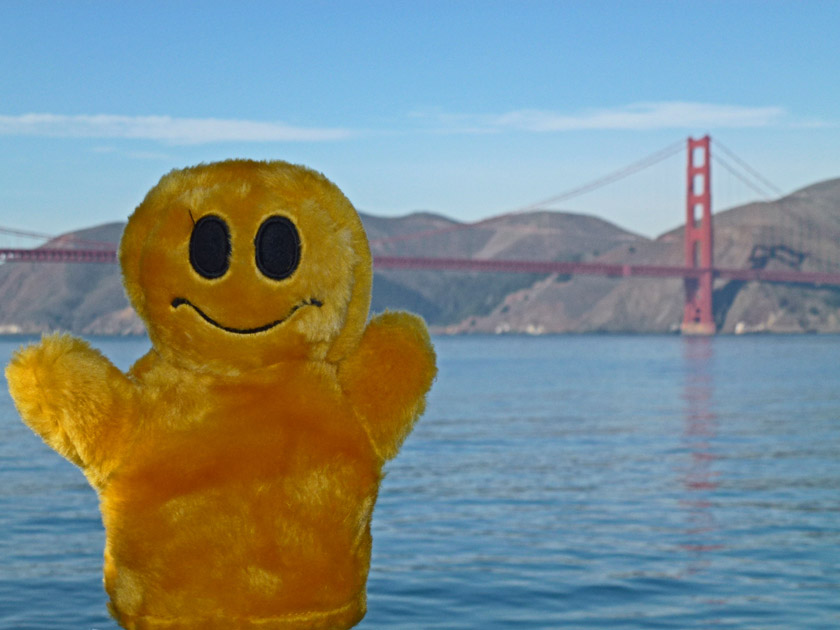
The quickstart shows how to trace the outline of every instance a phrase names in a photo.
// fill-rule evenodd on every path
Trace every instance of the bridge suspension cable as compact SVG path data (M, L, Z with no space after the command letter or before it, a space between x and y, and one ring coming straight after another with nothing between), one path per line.
M767 192L767 189L759 186L751 180L743 175L743 174L725 160L714 154L713 153L712 160L722 166L731 174L752 190L761 196L766 201L770 200L773 196Z
M751 175L756 180L761 183L762 186L771 191L777 196L781 196L784 194L782 190L776 186L747 163L724 145L718 139L712 139L714 146L722 151L745 171Z
M633 163L587 183L564 192L506 213L507 215L525 212L571 199L596 190L632 175L658 163L684 150L685 141L679 141L641 159Z
M430 237L463 229L479 227L501 221L511 216L536 210L589 193L632 175L652 166L684 150L684 141L678 141L639 160L589 182L545 199L514 209L499 215L474 222L456 224L441 228L394 236L371 239L371 244L381 244Z
M757 226L755 236L756 244L750 258L751 262L765 264L771 257L792 268L801 268L806 259L811 270L816 268L826 273L835 273L839 263L834 259L838 232L833 226L821 223L794 208L785 197L782 190L718 140L713 139L714 146L727 157L723 159L716 150L712 159L750 189L762 196L765 201L773 201L782 211L781 222L771 226Z

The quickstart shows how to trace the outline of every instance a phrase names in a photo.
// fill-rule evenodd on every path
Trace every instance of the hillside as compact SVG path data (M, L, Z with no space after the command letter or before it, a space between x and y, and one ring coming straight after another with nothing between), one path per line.
M374 254L389 255L491 259L580 261L595 259L603 253L627 244L637 245L648 242L645 238L631 233L595 217L559 212L535 212L508 216L466 226L429 214L416 214L400 219L373 219L363 217L370 236ZM375 274L373 302L373 309L406 308L422 314L431 325L443 331L447 326L456 326L467 318L489 315L510 294L534 285L545 276L531 274L509 274L425 271L380 271ZM377 239L410 234L430 234L423 238L396 240L381 242Z
M549 278L509 295L489 315L468 318L446 329L451 333L476 332L639 332L660 333L677 331L682 317L683 286L680 279L617 279L577 276L572 278ZM722 267L748 268L755 267L840 272L840 179L815 184L772 202L752 203L714 214L715 262ZM836 288L805 288L796 286L717 281L715 285L715 315L719 332L840 332L840 290ZM683 227L650 241L617 247L597 258L603 262L636 264L683 265ZM783 238L789 247L760 247L782 243Z
M586 259L624 242L642 242L646 240L594 217L556 213L539 213L510 217L478 226L465 226L444 217L427 213L417 213L399 218L386 218L361 215L375 254L445 256L492 258L547 258L559 260ZM117 266L96 264L61 264L6 263L0 266L0 333L34 333L62 329L84 334L141 334L144 328L124 297ZM510 293L530 286L541 277L524 274L491 274L448 272L387 271L375 273L372 309L405 308L422 314L433 327L454 324L469 316L488 314ZM73 233L73 238L116 243L125 224L113 223ZM383 239L450 229L426 238L378 242ZM66 235L55 241L66 241Z
M85 263L66 264L60 263L41 264L16 262L0 264L0 333L35 333L56 330L67 330L82 334L143 334L144 328L125 298L117 265ZM111 223L70 234L77 239L117 244L125 224ZM64 235L44 245L58 247L74 247L73 243Z
M373 311L403 307L422 314L435 331L447 333L674 332L682 317L683 281L638 278L618 279L583 276L568 277L525 274L499 274L405 270L374 273ZM396 219L362 215L374 254L389 255L494 259L599 261L626 264L682 265L683 258L682 227L651 241L595 217L561 212L538 211L495 218L475 224L462 224L440 215L419 212ZM715 259L718 266L739 267L794 268L809 271L840 271L840 183L839 179L814 184L776 201L748 204L715 214ZM62 329L84 334L141 334L144 327L126 302L116 265L8 263L0 265L0 332L34 333ZM840 332L840 289L717 281L715 288L715 314L720 332ZM117 243L124 224L113 223L73 233L74 238ZM785 248L780 246L782 235L788 235Z

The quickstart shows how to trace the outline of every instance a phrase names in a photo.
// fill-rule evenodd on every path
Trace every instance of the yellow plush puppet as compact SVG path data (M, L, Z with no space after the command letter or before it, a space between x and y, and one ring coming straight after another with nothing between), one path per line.
M56 334L17 352L6 371L10 391L23 420L55 450L80 467L99 495L106 536L104 576L112 614L124 628L144 630L350 628L364 616L371 547L370 524L384 462L395 455L421 412L435 373L435 355L423 320L407 313L387 312L367 322L372 278L371 257L359 216L339 189L320 174L285 162L219 162L171 172L152 190L130 218L120 246L120 262L129 299L146 324L153 346L125 375L83 340Z

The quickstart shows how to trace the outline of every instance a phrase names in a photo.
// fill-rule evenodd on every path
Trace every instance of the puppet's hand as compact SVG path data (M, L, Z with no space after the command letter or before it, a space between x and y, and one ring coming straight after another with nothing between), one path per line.
M385 459L393 458L424 408L426 395L436 374L435 355L425 324L421 318L405 312L386 312L375 317L369 322L358 349L339 366L339 381L344 391L364 422L378 453Z
M40 343L22 348L15 353L6 369L6 376L12 398L25 423L56 451L85 470L93 483L107 474L119 448L135 392L133 383L103 356L82 340L68 335L56 334L44 337Z

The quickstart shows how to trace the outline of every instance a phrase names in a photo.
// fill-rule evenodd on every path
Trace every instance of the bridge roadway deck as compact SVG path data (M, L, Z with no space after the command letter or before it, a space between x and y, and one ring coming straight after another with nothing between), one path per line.
M374 256L374 264L377 269L414 269L528 273L574 275L592 275L612 277L689 278L698 278L711 271L715 278L744 281L753 281L815 285L840 285L840 274L776 270L715 268L708 269L671 266L616 264L594 262L590 263L558 261L531 261L515 260L393 257Z
M374 265L376 269L446 270L506 273L526 273L572 275L592 275L619 278L632 277L667 278L698 278L709 272L717 279L812 285L840 286L840 274L834 273L789 271L783 270L714 268L709 269L673 266L617 264L597 262L541 261L480 259L403 257L374 256ZM39 249L0 249L0 261L17 262L64 262L117 263L117 251L112 249L92 250L43 248Z

